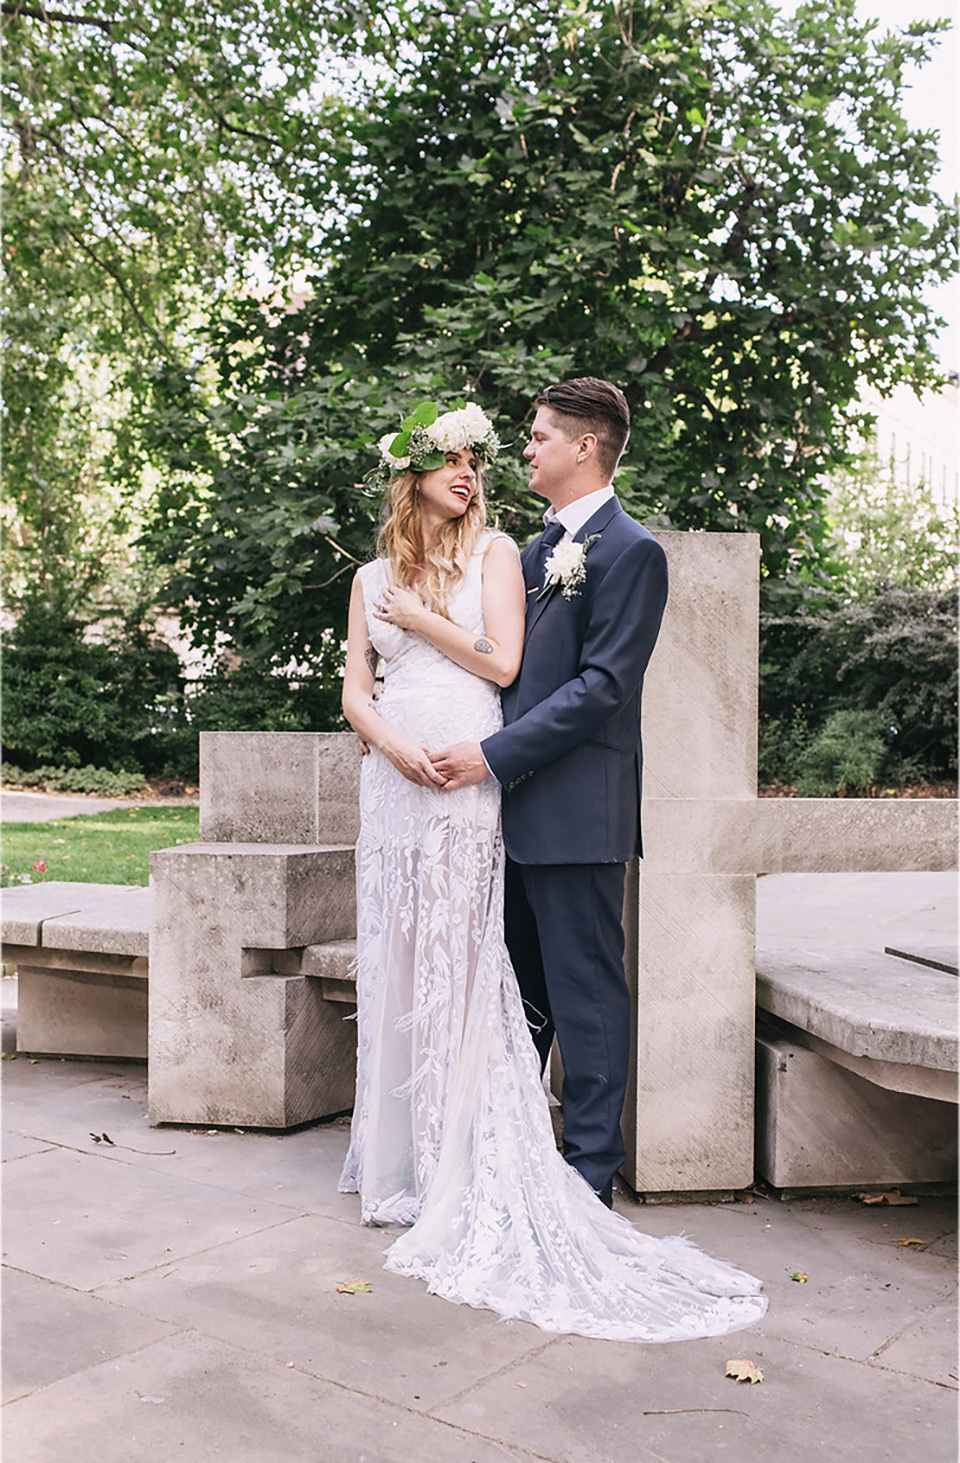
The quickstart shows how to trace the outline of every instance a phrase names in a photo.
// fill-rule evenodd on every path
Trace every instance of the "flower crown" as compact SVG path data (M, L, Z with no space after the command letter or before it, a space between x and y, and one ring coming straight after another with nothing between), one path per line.
M386 434L378 443L381 461L369 476L381 485L404 470L421 473L444 466L447 453L471 449L483 465L495 461L500 444L491 421L475 403L466 404L459 402L455 409L440 414L435 403L423 400L402 422L399 432Z

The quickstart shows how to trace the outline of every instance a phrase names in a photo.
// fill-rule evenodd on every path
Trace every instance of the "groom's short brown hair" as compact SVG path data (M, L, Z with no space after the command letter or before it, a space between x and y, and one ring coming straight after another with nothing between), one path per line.
M624 393L611 382L593 377L575 378L544 388L536 400L536 406L545 405L560 417L570 419L561 425L565 435L571 437L580 432L589 432L597 438L597 462L606 476L612 478L627 443L630 432L630 412Z

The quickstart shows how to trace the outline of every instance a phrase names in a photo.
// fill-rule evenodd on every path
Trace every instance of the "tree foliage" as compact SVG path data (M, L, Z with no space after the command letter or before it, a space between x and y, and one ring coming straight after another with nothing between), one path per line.
M342 627L349 562L370 542L373 507L360 482L375 438L394 424L413 394L474 392L510 437L521 436L532 398L545 381L576 372L604 375L622 384L634 408L634 435L618 482L628 502L645 520L680 528L755 529L762 537L767 593L815 574L825 538L823 473L844 461L858 383L930 378L933 320L920 291L954 266L953 214L934 195L935 138L909 130L897 106L908 65L923 58L939 26L883 36L854 18L852 0L802 5L787 19L765 0L663 7L613 0L590 8L536 3L519 9L486 0L469 7L400 5L386 14L351 7L342 45L361 45L376 80L347 120L352 161L335 179L347 207L322 241L309 299L281 295L274 310L238 307L224 315L216 346L217 403L186 417L191 432L205 432L213 465L202 493L169 482L153 531L153 546L179 566L176 595L190 599L198 633L209 639L218 625L244 647L310 655L320 626ZM507 528L521 531L535 521L518 459L504 468L495 494Z
M899 106L908 73L934 46L942 21L886 34L854 17L854 0L805 1L786 17L768 0L598 0L598 4L332 0L316 14L287 0L226 0L217 7L87 0L71 15L15 0L5 5L7 376L6 464L13 530L6 539L42 602L72 617L94 598L103 566L128 529L112 489L120 483L152 496L142 547L168 576L167 596L201 645L293 679L271 714L286 723L333 704L350 573L370 552L378 504L363 485L375 441L421 396L476 395L509 441L522 440L533 397L546 381L585 372L621 383L633 407L634 433L617 483L631 509L653 525L759 532L770 652L790 655L815 608L785 614L830 568L825 476L847 464L859 386L934 381L933 318L922 292L956 268L955 211L935 196L936 137L908 128ZM519 454L507 452L492 491L503 525L521 537L537 520ZM896 666L926 642L922 624L868 596ZM784 715L802 702L780 686Z
M324 28L290 0L227 0L213 8L188 0L170 8L150 0L91 0L65 11L15 0L3 5L4 67L5 465L8 486L6 564L11 589L65 600L70 612L95 590L105 535L90 532L89 517L109 520L104 483L136 477L137 454L124 419L154 375L194 357L208 300L249 277L254 262L274 273L299 256L320 219L313 207L313 179L331 176L343 105L331 87L316 91Z

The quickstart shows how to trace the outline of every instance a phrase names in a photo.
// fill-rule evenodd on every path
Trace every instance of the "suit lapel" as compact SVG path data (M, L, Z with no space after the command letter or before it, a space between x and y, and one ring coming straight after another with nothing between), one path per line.
M560 586L554 584L540 597L539 586L531 586L529 579L539 561L540 535L525 550L524 564L525 580L528 590L526 610L525 638L529 637L534 626ZM581 543L589 536L601 533L615 515L624 511L615 495L599 508L574 536L574 542ZM531 588L537 592L530 593Z
M607 526L613 517L624 511L621 506L618 499L614 496L602 504L595 514L581 528L574 537L575 542L582 542L591 535L602 532Z

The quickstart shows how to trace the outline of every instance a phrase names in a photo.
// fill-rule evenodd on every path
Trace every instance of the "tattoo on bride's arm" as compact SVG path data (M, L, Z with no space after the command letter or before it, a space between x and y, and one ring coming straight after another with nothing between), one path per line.
M379 653L371 646L365 650L365 657L366 663L374 680L376 679L379 659Z
M488 640L481 637L474 644L474 650L482 654L492 654L494 649L493 644Z

